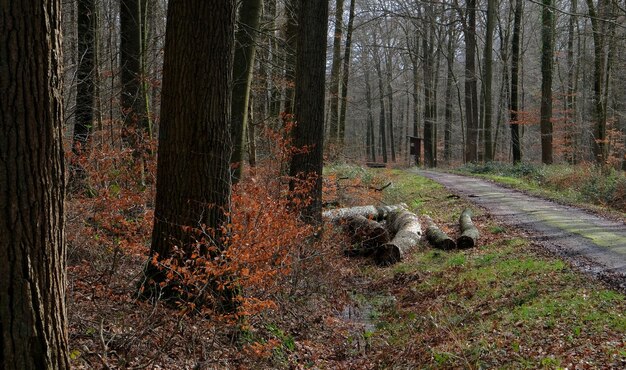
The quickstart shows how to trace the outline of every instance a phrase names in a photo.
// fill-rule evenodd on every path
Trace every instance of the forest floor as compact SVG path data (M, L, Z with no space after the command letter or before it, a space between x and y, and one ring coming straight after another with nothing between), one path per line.
M324 247L317 257L299 261L302 271L298 266L271 295L276 307L247 318L247 329L228 326L215 318L186 314L159 301L149 302L136 299L136 286L147 258L148 231L136 232L143 246L129 251L120 247L103 247L107 234L95 227L103 223L71 201L69 205L70 258L68 300L71 357L75 368L252 369L262 368L309 369L514 368L626 368L626 297L613 286L580 271L579 266L543 245L540 238L522 225L509 224L505 216L473 202L480 198L466 192L464 196L412 171L397 169L366 169L352 164L326 167L324 202L340 206L405 203L419 215L428 215L452 237L458 236L457 219L464 208L471 207L481 236L478 246L469 250L436 251L423 242L411 251L401 263L381 268L368 258L345 258L346 239L331 225L325 225ZM126 213L115 213L117 222L126 222ZM149 211L141 218L150 219ZM113 235L118 242L122 234Z

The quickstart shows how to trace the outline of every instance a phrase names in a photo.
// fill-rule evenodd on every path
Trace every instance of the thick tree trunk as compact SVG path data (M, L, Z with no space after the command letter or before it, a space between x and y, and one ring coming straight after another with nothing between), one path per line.
M330 144L337 144L338 132L338 128L339 96L340 77L341 63L341 47L343 31L343 10L344 0L336 0L335 24L333 44L333 55L330 80L330 108L329 131L329 138Z
M522 160L519 124L519 70L520 48L520 40L522 9L522 0L516 0L515 6L513 31L512 40L511 65L511 87L510 116L511 138L511 142L513 159L513 163L518 163Z
M233 173L233 183L237 183L241 177L243 161L245 130L247 123L249 102L256 48L256 42L262 6L262 0L248 0L242 2L239 12L238 28L235 37L236 43L233 70L233 89L231 105L231 135L232 149L231 162L234 166Z
M378 248L375 253L374 258L377 264L387 266L399 262L403 259L408 250L419 244L422 232L420 223L418 217L413 213L405 209L400 209L389 213L387 220L387 226L390 232L394 237L390 242L383 245Z
M352 41L352 36L354 27L355 5L356 0L351 0L350 4L349 17L347 29L345 49L344 52L343 65L341 91L341 105L339 119L339 136L340 146L343 148L345 141L345 130L347 106L348 85L349 81L351 59Z
M97 12L95 0L78 0L77 34L78 56L76 104L75 115L75 122L73 136L73 145L72 150L75 155L80 155L87 147L92 130L94 119L95 95L95 85L97 71L96 66L96 46L98 23Z
M541 59L542 81L542 89L540 121L541 139L542 163L547 164L551 164L553 160L552 139L553 135L552 112L552 83L553 61L554 46L553 45L553 29L554 25L553 16L553 0L543 0L542 19L542 55Z
M300 3L298 45L296 68L295 114L297 124L293 131L293 145L297 148L308 148L307 152L298 152L293 156L290 169L291 176L298 177L315 175L314 184L309 194L312 200L303 212L303 219L307 222L314 224L322 223L322 180L324 129L324 113L326 42L328 10L328 0L318 1L304 1Z
M347 218L343 227L346 233L350 234L351 240L351 247L343 251L347 256L369 256L380 246L390 241L390 237L386 228L378 222L361 215L358 215Z
M425 233L426 237L429 242L433 247L446 250L450 250L456 248L456 243L449 236L439 229L432 219L428 216L424 216L423 218L426 229Z
M497 0L488 0L487 7L487 18L484 55L484 84L483 82L485 116L484 117L484 158L486 162L493 161L493 155L492 122L493 115L492 98L493 61L493 43L495 23L495 17L497 5Z
M230 101L232 88L232 55L234 44L235 14L235 0L207 1L203 0L171 1L168 8L164 63L162 100L157 171L157 189L151 255L158 254L159 260L171 257L174 245L190 253L196 240L196 235L188 229L201 229L210 234L215 233L214 241L221 249L219 231L226 218L224 211L228 206L230 197L229 146ZM158 284L165 281L165 277L151 263L148 267L146 283L152 288L151 280Z
M65 276L64 209L65 186L62 132L61 49L61 2L57 0L35 1L0 1L0 119L0 261L0 369L12 370L69 369L67 326L65 303Z
M457 246L462 249L471 248L475 246L478 240L480 235L478 229L474 225L471 219L472 215L472 211L468 208L463 211L460 216L459 221L461 232L461 236L457 240Z

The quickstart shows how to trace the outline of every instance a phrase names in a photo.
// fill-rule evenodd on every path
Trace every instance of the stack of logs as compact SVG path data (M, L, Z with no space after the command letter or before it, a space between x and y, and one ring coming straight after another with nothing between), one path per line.
M345 254L349 256L371 256L378 265L390 265L402 260L407 251L418 244L422 236L422 228L419 218L409 210L405 203L391 206L364 206L331 210L323 213L324 218L333 223L341 225L345 232L351 236L351 247L345 250ZM456 242L441 230L428 215L422 217L426 228L425 233L426 238L433 247L448 250L458 247L463 249L472 247L476 244L480 233L471 220L472 214L471 209L465 209L461 214L459 221L461 234Z

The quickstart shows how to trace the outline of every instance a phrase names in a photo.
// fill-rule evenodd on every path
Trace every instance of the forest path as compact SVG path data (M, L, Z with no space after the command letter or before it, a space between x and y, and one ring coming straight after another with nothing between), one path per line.
M409 171L438 182L453 192L465 197L471 202L487 210L492 215L506 224L520 229L527 233L530 239L571 262L575 266L600 278L623 290L626 290L626 225L622 222L613 221L574 207L558 204L554 202L525 194L519 191L507 188L482 179L440 172L413 169Z

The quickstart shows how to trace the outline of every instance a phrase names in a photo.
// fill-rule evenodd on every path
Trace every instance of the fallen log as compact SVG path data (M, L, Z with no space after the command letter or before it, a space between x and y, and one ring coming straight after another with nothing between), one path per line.
M426 228L425 234L428 241L433 247L446 250L454 249L456 247L456 243L445 233L441 230L439 228L429 216L424 216L423 218Z
M376 220L384 220L390 212L402 208L407 208L406 204L402 203L397 205L383 206L372 206L374 205L352 207L348 208L341 208L325 211L323 212L322 216L329 221L337 223L350 217L357 216L357 215Z
M366 166L370 168L385 168L386 166L386 164L384 163L370 162L366 162Z
M343 251L348 256L369 256L381 245L387 243L390 239L389 233L385 227L378 222L367 218L361 215L357 215L346 218L346 222L343 226L344 230L351 236L351 247Z
M459 220L460 227L462 235L457 239L457 246L463 249L467 248L471 248L475 246L478 240L480 235L478 230L473 223L471 219L472 215L472 211L467 207L461 214Z
M390 265L402 260L407 251L418 244L422 234L421 227L418 217L413 213L404 208L390 212L387 218L387 226L391 234L395 234L392 240L388 243L384 244L377 248L374 257L377 264L382 265Z

